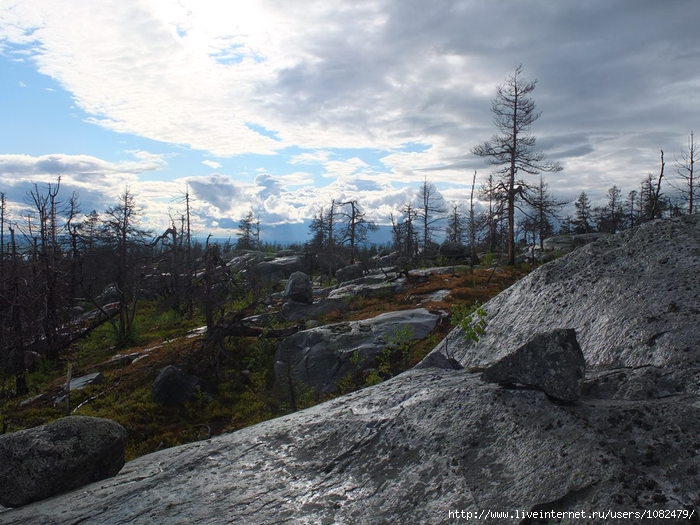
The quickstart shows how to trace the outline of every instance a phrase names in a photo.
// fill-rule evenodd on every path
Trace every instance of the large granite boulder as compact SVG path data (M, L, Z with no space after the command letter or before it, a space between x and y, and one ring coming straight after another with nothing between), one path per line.
M246 250L237 250L231 254L231 255L226 262L226 266L232 271L245 273L254 268L259 263L265 260L266 256L264 253L258 251Z
M575 329L561 329L539 334L522 346L485 369L482 374L483 380L504 385L521 385L540 389L553 398L562 402L575 402L580 398L581 388L585 373L585 359L576 338Z
M381 314L373 318L361 321L337 323L300 331L280 342L275 358L275 373L278 389L288 389L292 385L300 390L309 389L319 393L330 393L336 391L338 382L350 374L376 366L377 355L389 345L394 344L400 339L406 341L425 338L436 326L439 316L421 308Z
M259 262L255 267L255 271L258 277L264 281L269 282L277 282L288 278L292 273L303 270L304 264L304 260L302 256L298 255L289 255L281 257L277 257Z
M48 501L1 513L0 522L9 525L134 523L252 523L455 523L454 511L479 512L484 509L520 512L519 519L492 518L479 521L488 524L525 523L522 511L637 511L665 509L697 510L700 506L696 428L700 428L700 408L695 395L680 394L650 402L588 398L575 405L553 404L542 391L522 389L502 389L462 370L425 369L412 370L391 380L291 415L208 440L164 450L129 462L118 476ZM568 521L573 524L603 523L586 516ZM608 518L606 524L629 525L630 518Z
M287 282L283 295L285 299L301 303L309 304L313 303L314 298L311 280L307 274L298 271L291 274Z
M456 359L467 368L485 368L526 343L534 334L565 327L574 329L589 369L675 365L688 359L694 362L700 345L700 332L695 321L700 309L697 296L700 289L700 216L696 215L645 223L634 230L605 236L537 269L485 304L487 327L477 343L461 337L449 337L434 350Z
M83 486L95 481L106 479L117 474L124 464L124 452L127 435L126 430L114 421L95 417L73 416L60 419L49 424L0 436L0 504L7 507L17 507ZM0 523L4 519L0 513Z

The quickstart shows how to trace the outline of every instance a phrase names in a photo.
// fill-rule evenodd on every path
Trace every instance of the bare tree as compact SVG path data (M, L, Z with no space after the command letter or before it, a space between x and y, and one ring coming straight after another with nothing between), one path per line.
M139 212L133 195L127 187L124 192L120 195L118 204L107 209L103 223L103 234L106 241L113 249L115 258L114 273L114 283L117 295L118 308L116 319L110 319L115 332L117 346L125 346L133 342L136 307L140 287L141 269L144 255L145 239L147 232L139 227L138 216Z
M474 196L476 185L477 170L475 170L473 175L470 195L470 199L468 223L468 231L470 247L470 264L473 266L479 263L476 247L478 226L474 203Z
M460 244L464 241L464 232L466 228L465 219L461 212L457 203L452 203L452 209L447 220L446 233L446 240L451 243Z
M660 169L655 190L653 190L652 197L653 198L651 211L650 216L651 219L657 218L661 218L661 209L660 205L661 191L661 183L663 178L665 165L664 156L663 150L660 150Z
M561 171L561 166L557 163L546 161L544 154L535 148L535 138L530 132L531 127L541 114L536 111L534 100L529 96L535 89L536 81L529 81L522 78L523 67L519 65L505 83L497 88L497 94L491 105L495 125L500 134L494 136L489 140L474 147L472 151L475 155L485 158L490 164L500 167L495 171L500 177L497 188L499 197L505 202L508 225L508 264L515 264L515 219L516 203L530 188L524 180L519 177L520 172L531 175L547 172Z
M339 205L345 207L345 211L341 211L341 217L345 217L345 229L341 242L349 247L350 255L350 264L354 264L356 259L358 245L366 241L368 232L377 228L372 221L367 221L365 212L363 211L356 200L350 200Z
M531 195L525 196L529 205L531 212L527 214L533 233L538 237L540 249L544 249L543 239L553 234L553 230L552 222L558 220L558 212L566 205L566 201L558 200L549 194L548 187L541 176L539 183L534 189Z
M494 181L493 173L490 173L485 183L481 187L480 192L481 196L487 200L488 206L485 219L485 224L487 231L487 251L492 253L496 251L498 238L499 223L502 219L504 201L498 198L498 188Z
M697 159L697 145L694 140L694 134L691 130L688 140L687 149L681 151L680 157L676 162L677 172L679 176L684 182L681 192L687 204L687 213L692 214L697 208L695 201L696 183L694 175L694 165Z
M638 193L636 190L631 190L628 194L624 207L626 210L626 223L627 227L632 228L636 225L639 216L637 210L636 204Z
M415 258L418 250L418 235L415 226L417 212L409 202L401 211L403 217L399 220L394 220L393 214L391 218L394 248L400 256L410 261Z
M38 185L34 184L34 188L29 194L35 209L38 228L33 232L30 224L26 225L34 247L33 257L38 263L38 271L35 280L37 304L40 306L37 320L42 327L45 352L46 357L52 360L57 359L60 345L58 338L61 321L60 309L61 305L59 286L63 281L59 267L60 249L58 242L58 210L59 202L58 198L61 180L60 176L55 184L48 183L45 191L40 190Z
M422 242L423 258L427 257L433 234L438 228L437 224L443 220L447 211L444 200L434 184L424 179L423 183L418 191L415 208L417 218L420 220L422 229Z

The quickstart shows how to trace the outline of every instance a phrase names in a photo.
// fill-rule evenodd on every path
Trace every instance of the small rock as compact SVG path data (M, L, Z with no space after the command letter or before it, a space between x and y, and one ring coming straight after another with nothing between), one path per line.
M103 380L103 375L99 372L95 372L87 375L71 379L69 387L71 391L75 390L79 390L93 384L100 384Z
M155 380L152 386L152 398L158 403L169 406L174 406L181 405L193 398L199 382L198 378L187 373L172 365L168 365L161 370Z
M575 402L580 398L582 381L585 373L585 359L576 338L575 329L557 329L549 332L538 334L515 351L485 369L481 376L484 381L506 385L517 384L538 388L554 399L564 402Z
M11 507L16 507L74 489L81 486L116 475L124 464L124 450L128 432L120 425L108 419L80 416L72 416L57 420L49 424L0 436L0 505Z
M291 274L285 288L283 296L287 299L293 301L306 304L313 304L313 292L311 280L308 275L300 271L296 271Z

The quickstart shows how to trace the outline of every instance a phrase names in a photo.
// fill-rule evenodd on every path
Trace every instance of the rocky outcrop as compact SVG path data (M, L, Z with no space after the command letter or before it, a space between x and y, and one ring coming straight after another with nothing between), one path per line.
M292 273L303 270L304 262L303 257L298 255L290 255L282 257L277 257L259 262L255 267L255 271L259 278L268 282L277 282L288 278Z
M560 251L567 252L591 242L595 241L605 235L601 233L588 233L586 234L581 234L559 235L549 237L543 240L543 247L545 251Z
M281 318L287 321L318 320L332 314L340 314L346 312L348 309L347 303L341 299L320 299L319 301L311 303L287 302L283 304L281 311Z
M630 232L605 236L539 268L485 304L487 326L478 343L451 336L434 350L454 358L467 368L488 366L527 342L535 334L565 327L575 329L588 366L591 370L650 366L662 367L690 361L696 363L700 334L696 323L700 310L700 216L687 216L673 219L649 222Z
M75 390L79 390L91 385L103 383L104 377L101 372L95 372L90 374L70 379L69 388L71 391Z
M0 514L0 522L7 524L77 523L219 523L223 520L232 523L373 523L391 521L399 523L455 523L449 511L581 510L588 512L609 509L632 510L697 507L698 463L695 429L700 425L700 408L692 406L698 398L684 394L650 403L588 399L576 405L553 405L542 391L508 390L481 381L478 374L467 374L462 370L419 369L410 371L387 382L294 414L213 439L157 452L128 463L119 476L55 499ZM522 519L485 519L483 524L525 523ZM630 519L608 519L605 523L629 525ZM602 523L593 519L578 519L569 523Z
M483 380L504 385L520 385L537 388L556 400L563 402L575 402L580 398L581 388L585 373L585 359L576 338L575 330L561 329L537 335L524 345L485 369L482 374Z
M293 389L308 390L319 393L330 393L336 391L338 382L350 374L376 366L377 356L384 349L391 345L426 337L436 326L439 316L421 308L381 314L373 318L361 321L338 323L300 331L281 342L275 357L275 375L279 390Z
M70 416L46 425L0 436L0 504L9 507L17 507L80 487L89 483L114 476L124 466L124 450L127 434L121 425L106 419L78 416ZM0 513L0 523L4 519Z
M360 297L380 297L395 294L402 290L405 284L405 278L399 278L397 272L386 272L381 270L359 278L344 282L334 289L329 292L328 297L334 299Z
M478 523L536 523L522 513L535 510L584 512L567 523L626 525L632 522L662 522L622 517L595 518L591 513L601 511L651 512L666 508L695 513L693 520L670 519L663 522L688 523L698 522L700 473L700 332L700 216L650 223L632 232L602 239L540 268L485 305L489 321L478 342L467 342L459 331L454 331L421 366L380 384L287 416L212 439L158 452L129 462L118 476L53 499L0 513L0 522L10 524L57 523L218 523L222 521L252 523L455 523L455 512L487 512ZM540 389L509 388L481 381L481 374L466 371L489 366L529 342L535 334L573 327L588 366L579 401L567 404L555 403ZM510 518L489 516L488 511L510 512Z
M163 405L170 406L175 406L182 405L194 397L199 381L197 377L191 375L172 365L169 365L161 369L152 386L151 392L153 400Z

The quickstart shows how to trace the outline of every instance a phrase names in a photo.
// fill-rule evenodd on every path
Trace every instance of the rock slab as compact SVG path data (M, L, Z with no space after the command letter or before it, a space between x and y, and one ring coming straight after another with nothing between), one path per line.
M484 381L506 385L517 384L540 389L549 396L561 402L575 402L581 397L581 385L585 375L585 361L583 353L577 341L575 329L557 329L549 332L538 334L525 344L484 370L481 377Z
M357 371L374 367L378 354L389 345L399 342L425 338L434 328L439 320L439 316L421 308L381 314L370 319L332 324L305 330L296 333L281 342L275 355L275 371L277 390L284 391L291 389L311 389L316 393L330 393L337 390L338 382Z
M0 436L0 504L9 507L17 507L77 488L116 475L124 465L124 454L127 432L121 425L108 419L80 416L70 416L45 425Z

